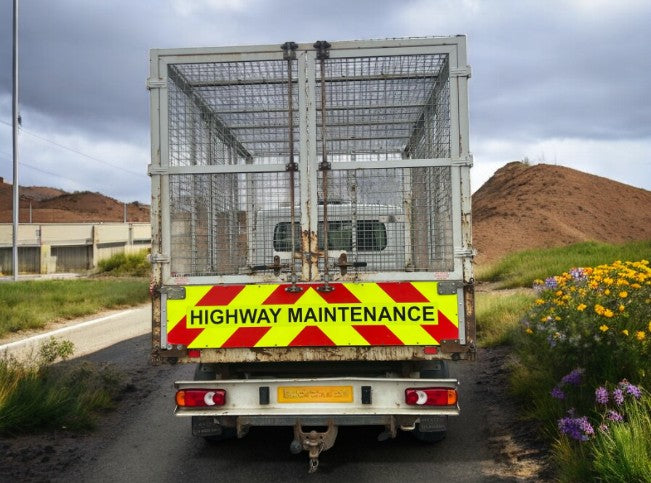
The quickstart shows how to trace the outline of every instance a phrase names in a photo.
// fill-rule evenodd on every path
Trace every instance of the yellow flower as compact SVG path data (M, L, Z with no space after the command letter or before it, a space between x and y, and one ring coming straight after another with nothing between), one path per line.
M561 317L557 316L556 316L553 318L557 321L560 321L561 319Z
M603 282L607 285L612 285L614 282L613 278L607 277L603 279Z
M625 310L625 306L621 304L620 304L618 308L619 311L622 312Z
M636 331L636 336L637 340L641 341L645 339L646 334L642 331Z
M622 298L626 298L628 295L629 294L625 291L621 291L620 293L619 291L619 297Z
M530 328L527 328L526 331L527 334L532 334L533 332L534 331Z
M629 334L629 331L626 329L625 329L621 331L623 335L624 334L626 336L630 335Z
M651 332L651 320L648 324L648 330L650 334Z
M611 291L609 289L605 289L607 290L604 290L604 294L606 295L610 295Z
M603 315L608 318L612 318L614 315L613 311L609 309L605 309Z
M559 290L555 292L555 295L559 297L563 295L563 292L560 290Z
M544 300L539 298L540 299L536 299L535 302L536 305L541 305L545 303L545 301Z
M603 315L605 311L605 309L602 305L598 304L596 304L594 309L597 314L599 315Z
M578 311L584 311L586 307L588 306L582 303L578 305L577 308Z
M641 285L637 283L634 283L629 286L632 288L637 289L641 288Z
M607 325L603 324L598 328L603 332L605 332L609 330L609 327Z

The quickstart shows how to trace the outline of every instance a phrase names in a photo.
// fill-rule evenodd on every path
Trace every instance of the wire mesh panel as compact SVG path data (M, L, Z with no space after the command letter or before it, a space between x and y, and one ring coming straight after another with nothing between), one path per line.
M449 167L368 169L332 171L328 173L328 251L329 264L333 266L342 252L346 252L349 261L357 263L356 270L362 272L385 271L452 271L454 261L451 180ZM319 189L319 227L324 223L323 203L325 198L323 190ZM326 243L319 241L321 251ZM319 173L319 181L323 179L323 173Z
M358 161L400 159L405 149L413 143L412 136L426 117L428 123L435 122L436 126L428 124L429 131L419 137L429 136L437 146L435 152L441 153L444 158L449 151L449 100L445 95L448 83L447 70L448 57L444 54L423 54L330 59L325 62L327 145L327 152L332 155L345 155L331 158L334 160L345 160L347 156L354 155ZM317 65L317 92L321 89L320 65ZM321 109L321 98L317 96L317 109ZM318 153L322 149L319 143Z
M273 220L289 221L289 179L286 173L247 173L249 174L173 175L170 181L170 203L172 259L172 271L175 276L233 275L250 271L252 266L272 265L274 258L274 231ZM289 269L289 259L284 265ZM261 212L265 216L257 216Z
M279 53L274 57L167 64L167 138L169 145L168 165L178 169L169 178L171 273L175 276L234 275L272 273L281 278L298 271L315 279L321 275L301 269L301 264L315 263L319 271L340 266L345 255L353 273L394 272L442 272L454 270L454 238L452 166L426 166L408 161L451 158L450 57L444 50L427 53L427 49L404 52L390 49L383 55L365 55L362 48L346 56L325 59L323 66L312 50L312 63ZM317 193L316 199L301 199L300 194ZM200 167L228 167L228 170L208 169L201 171Z

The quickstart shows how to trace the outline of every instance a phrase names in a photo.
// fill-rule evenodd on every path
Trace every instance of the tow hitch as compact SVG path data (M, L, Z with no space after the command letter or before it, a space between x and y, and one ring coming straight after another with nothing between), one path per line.
M328 425L328 429L324 432L318 432L314 430L304 433L299 421L294 427L294 439L290 445L290 450L293 454L297 454L304 450L308 451L310 459L309 464L309 473L313 473L317 470L319 463L318 459L321 452L329 449L334 445L338 432L338 427L331 421Z

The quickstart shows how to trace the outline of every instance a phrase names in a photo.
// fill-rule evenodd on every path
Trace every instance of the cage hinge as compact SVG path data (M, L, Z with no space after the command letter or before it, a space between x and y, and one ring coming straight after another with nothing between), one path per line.
M449 73L450 77L465 77L470 78L471 76L471 67L468 65L464 67L451 68Z
M181 286L163 286L160 290L161 294L165 294L168 300L182 300L186 298L186 291L185 287Z
M169 255L161 254L154 254L150 255L150 262L153 263L169 263L171 259Z
M149 176L156 175L164 175L168 173L168 169L166 167L160 166L155 166L150 164L149 166L148 164L148 174Z
M329 57L329 50L331 46L330 42L324 41L318 41L314 43L313 47L316 49L317 53L317 59L319 60L324 59L328 59Z
M438 295L452 295L457 293L458 289L463 288L463 281L445 281L443 282L437 282L437 291Z
M298 164L295 162L290 162L285 165L285 170L289 172L292 171L297 171L298 167Z
M286 60L295 60L296 58L296 51L298 47L298 45L294 42L286 42L280 47L283 51L283 59Z
M466 248L468 249L456 249L454 252L455 257L458 258L471 258L475 256L475 250L471 248Z
M473 165L473 157L471 154L466 156L458 158L453 159L451 165L457 167L472 167Z
M157 89L166 87L166 81L161 79L153 79L151 78L147 80L146 86L148 90Z

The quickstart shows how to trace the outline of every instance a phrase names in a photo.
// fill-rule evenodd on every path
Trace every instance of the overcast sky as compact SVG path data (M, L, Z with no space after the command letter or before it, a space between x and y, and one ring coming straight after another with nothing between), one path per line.
M471 172L474 191L497 169L508 161L524 159L571 167L646 189L651 187L651 1L603 0L492 0L331 0L323 2L292 0L110 0L19 0L20 108L24 124L20 137L20 184L53 186L72 191L98 191L123 201L149 202L149 98L145 86L150 48L217 46L373 38L467 34L472 77L470 81L471 145L476 165ZM0 177L12 181L11 112L11 0L0 1Z

